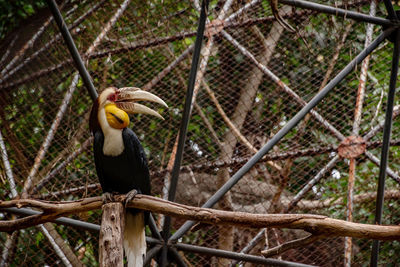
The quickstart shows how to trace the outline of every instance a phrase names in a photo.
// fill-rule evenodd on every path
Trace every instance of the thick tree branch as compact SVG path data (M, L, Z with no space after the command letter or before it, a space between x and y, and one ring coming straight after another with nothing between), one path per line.
M128 207L136 208L190 220L200 221L204 223L226 225L232 225L244 227L260 228L269 227L278 228L301 229L315 235L334 236L348 236L352 237L385 240L400 240L400 226L389 226L365 224L350 222L326 217L321 215L301 214L255 214L240 212L233 212L189 206L164 200L159 198L143 195L138 195L129 203ZM28 199L5 201L0 201L0 209L14 207L30 207L37 208L45 212L44 213L15 220L7 221L0 221L0 231L6 231L8 232L28 227L53 220L59 217L101 208L103 203L101 197L93 197L69 202L53 202ZM115 197L115 201L125 201L125 195L120 195Z

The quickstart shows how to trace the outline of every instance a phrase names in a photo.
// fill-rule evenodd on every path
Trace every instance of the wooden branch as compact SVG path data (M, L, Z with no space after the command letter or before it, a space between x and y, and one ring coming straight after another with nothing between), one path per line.
M304 214L255 214L240 212L235 212L211 209L189 206L164 200L159 198L145 195L138 195L129 203L128 207L141 209L185 219L199 221L203 223L226 225L226 224L244 227L261 228L268 227L277 228L300 229L304 230L312 234L329 236L347 236L359 238L363 238L383 240L400 240L400 226L388 226L356 223L335 219L320 215ZM14 207L31 207L41 209L44 213L15 220L5 221L0 221L0 231L4 231L8 232L28 227L53 220L59 217L83 212L96 209L100 209L103 203L101 197L94 197L68 202L55 202L26 199L6 201L0 201L0 209ZM125 195L120 195L115 197L117 201L121 202L125 201Z
M99 259L100 267L105 266L103 267L109 266L124 267L123 258L123 237L125 222L125 213L124 208L122 204L117 202L104 204L103 206L103 210L101 226L100 232L99 249Z

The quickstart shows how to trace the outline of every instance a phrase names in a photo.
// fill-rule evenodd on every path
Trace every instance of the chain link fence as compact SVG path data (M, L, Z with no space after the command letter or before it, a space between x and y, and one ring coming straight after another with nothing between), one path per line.
M255 153L372 40L382 32L381 27L304 9L280 5L280 15L297 30L290 33L275 20L268 1L211 1L194 94L193 105L176 196L176 202L196 206L202 205ZM369 56L369 64L359 66L261 160L217 205L218 209L259 213L300 213L321 214L345 220L350 215L355 222L374 223L376 188L393 46L391 42L386 41ZM101 194L92 157L92 140L88 127L88 117L92 102L83 84L61 35L49 11L44 9L4 39L0 47L0 134L2 159L0 163L0 198L4 200L25 194L33 198L49 200L73 200ZM140 115L132 117L130 126L140 139L148 157L152 180L152 195L166 198L175 154L200 10L199 1L83 1L60 3L62 14L98 91L110 87L137 86L156 94L169 105L169 109L160 110L164 117L163 121ZM54 224L47 224L6 234L0 233L1 266L55 266L76 260L88 266L96 266L98 257L98 233ZM274 229L260 230L198 224L181 239L183 243L238 252L260 255L261 251L307 235L303 231ZM339 266L345 262L345 238L327 238L272 257L288 261L324 266ZM399 100L396 98L383 217L383 224L400 224L399 190L400 142ZM355 0L351 1L318 1L323 4L383 17L387 16L385 6L371 1ZM229 259L182 251L181 255L189 266L226 266L239 263ZM352 239L352 266L365 266L369 264L372 240ZM366 150L351 158L338 154L338 147L348 136L361 136L365 142ZM399 242L382 242L379 265L397 266L400 249ZM100 210L71 216L75 219L100 224ZM185 221L172 218L172 229L178 229ZM348 190L353 192L353 208L348 212ZM2 212L0 218L9 219L16 215ZM162 225L163 217L155 214L157 224ZM256 244L249 250L245 249L251 242ZM351 176L355 182L349 186Z

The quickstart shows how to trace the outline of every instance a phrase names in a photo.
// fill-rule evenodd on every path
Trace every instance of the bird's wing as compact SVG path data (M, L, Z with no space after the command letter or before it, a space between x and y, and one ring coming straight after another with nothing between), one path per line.
M104 191L104 185L105 187L104 180L104 175L102 167L102 158L103 150L104 136L102 132L97 130L94 134L94 139L93 144L95 164L98 177L100 183Z
M138 138L132 130L126 127L123 131L123 136L125 151L129 160L133 166L136 171L133 175L134 179L135 179L135 183L138 187L140 193L149 195L151 193L151 189L149 171L146 156L144 152L143 148Z

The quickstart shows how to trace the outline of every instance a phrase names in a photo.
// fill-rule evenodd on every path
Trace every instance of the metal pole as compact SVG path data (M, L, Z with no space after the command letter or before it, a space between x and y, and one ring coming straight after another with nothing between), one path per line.
M269 266L274 266L297 267L310 267L311 265L304 264L278 260L274 259L270 259L258 256L250 255L247 254L228 251L218 249L192 245L180 243L176 243L178 244L172 245L179 250L197 253L226 258L243 261L261 264Z
M183 113L182 120L179 133L180 133L178 142L177 149L171 176L171 182L168 194L168 200L174 201L176 192L184 147L188 125L190 117L193 95L199 62L201 49L203 40L208 8L209 0L203 0L201 7L199 22L192 60L191 70L190 70L187 93L186 94L185 105ZM166 216L165 221L163 226L163 230L164 240L167 241L169 237L170 233L171 221L171 217ZM166 267L167 257L167 252L168 248L165 244L162 251L162 264Z
M333 7L312 2L308 1L300 0L280 0L279 2L284 4L293 6L312 10L337 16L353 19L359 21L371 23L379 25L383 25L390 26L396 25L398 24L386 18L375 17L357 12L347 10Z
M367 56L394 31L394 28L390 28L381 33L378 37L355 58L334 78L320 91L312 98L310 102L306 105L273 137L243 166L201 207L205 208L209 208L215 205L224 195L227 192L267 153L269 152L271 148L283 138L290 130L294 128L301 119L312 109L340 82ZM188 221L183 225L171 236L170 240L174 241L181 237L194 225L194 221Z
M85 230L96 232L100 231L100 225L95 224L82 221L74 219L63 217L62 217L55 219L53 222L58 224L75 227ZM8 212L14 214L25 216L29 216L41 214L41 212L33 210L26 208L2 208L4 209L0 209L0 211ZM154 244L161 245L162 241L156 238L148 237L146 237L146 242L150 244Z
M176 248L170 246L168 249L168 251L173 258L174 258L175 262L176 263L178 267L188 267L188 266L182 257L176 249Z
M60 217L52 222L68 226L78 227L78 228L90 231L100 231L100 227L99 225L81 221L64 217ZM1 209L1 211L5 211L11 213L25 216L29 216L41 214L42 212L37 211L26 208L3 208L5 209Z
M46 0L55 20L64 39L77 68L88 91L92 99L93 100L97 99L98 94L92 82L90 75L87 70L76 47L68 28L65 23L56 3L55 0Z
M399 64L400 42L400 30L396 30L396 37L394 46L391 75L390 80L388 96L386 113L385 118L385 123L383 135L383 144L381 152L380 170L379 174L378 185L376 208L375 221L376 224L381 224L382 220L383 206L385 186L386 172L387 165L388 161L388 155L390 144L392 121L393 108L395 95L396 83L398 71ZM380 242L374 239L371 255L371 260L370 264L374 267L378 265L378 261L379 253Z
M386 0L382 1L384 2L386 9L388 13L389 18L393 20L398 21L398 19L392 4L391 0Z

